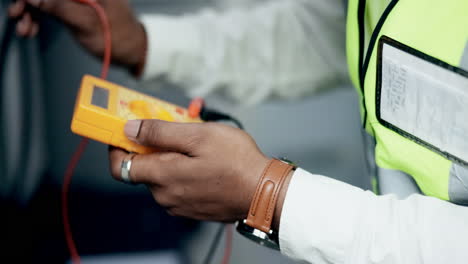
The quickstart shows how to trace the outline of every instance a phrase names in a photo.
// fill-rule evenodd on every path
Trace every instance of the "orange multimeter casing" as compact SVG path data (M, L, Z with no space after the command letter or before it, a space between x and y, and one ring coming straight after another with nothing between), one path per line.
M141 93L123 87L105 80L88 75L84 75L76 102L71 128L74 133L106 144L122 148L130 152L140 153L140 154L153 152L156 150L143 146L139 145L129 140L124 133L124 126L128 120L139 119L158 119L173 122L202 122L200 118L194 118L190 117L187 109L169 103Z

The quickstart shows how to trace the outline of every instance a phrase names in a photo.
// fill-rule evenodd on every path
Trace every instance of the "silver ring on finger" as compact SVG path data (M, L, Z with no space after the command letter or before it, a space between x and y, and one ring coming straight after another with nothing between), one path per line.
M121 177L122 181L129 184L133 184L132 180L131 179L131 170L133 158L137 155L134 153L129 153L126 158L122 161L121 166Z

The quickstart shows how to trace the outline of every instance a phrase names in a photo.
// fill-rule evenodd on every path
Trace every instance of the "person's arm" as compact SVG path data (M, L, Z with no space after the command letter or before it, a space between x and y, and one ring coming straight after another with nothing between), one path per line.
M198 14L175 17L155 15L146 15L141 17L145 30L134 15L127 0L96 0L104 7L110 23L112 32L112 62L126 67L135 74L145 61L145 79L165 74L169 79L185 88L195 95L204 95L215 90L224 88L228 94L246 103L256 102L269 96L294 97L315 91L320 88L334 87L338 83L348 79L345 58L345 8L341 0L276 0L251 9L238 9L223 13L208 10ZM96 13L86 5L70 0L18 0L9 7L9 16L18 19L17 31L20 36L35 36L39 29L38 20L29 12L28 4L45 13L52 15L67 25L78 42L88 51L96 56L103 56L103 36Z
M16 25L16 31L19 36L26 37L32 37L36 36L40 28L38 12L50 15L66 25L76 40L87 51L91 54L97 57L102 57L104 50L104 41L102 29L99 17L95 10L88 5L74 0L16 0L8 7L8 14L10 18L17 20ZM134 74L137 74L139 69L145 58L146 36L144 28L133 13L128 0L95 0L104 10L110 26L112 37L112 63L119 65L126 68Z
M314 263L370 263L374 264L395 263L424 264L441 263L468 263L468 207L459 206L433 198L415 195L405 200L399 200L394 196L379 196L344 183L298 169L285 182L279 195L273 219L273 228L279 231L281 251L290 257ZM250 136L241 130L217 123L192 124L172 123L158 120L134 120L128 122L125 129L126 135L135 142L164 151L145 155L138 155L133 158L130 174L132 183L147 183L156 201L174 215L203 220L231 222L246 218L258 183L269 160L261 151ZM114 178L121 180L122 161L130 154L120 149L112 149L110 153L111 168Z
M414 195L404 200L399 200L393 195L379 196L344 183L298 169L291 179L282 211L279 231L281 252L287 256L313 263L409 263L413 264L424 263L468 263L468 207L459 206L434 198L418 195Z
M345 8L341 0L322 1L304 0L289 0L287 1L274 1L249 9L236 9L221 13L210 9L199 13L181 16L166 16L151 14L144 15L140 18L146 29L149 44L144 78L147 79L166 74L171 81L182 86L193 95L203 95L222 88L231 96L244 102L256 102L268 96L295 97L324 88L330 87L348 79L345 56Z

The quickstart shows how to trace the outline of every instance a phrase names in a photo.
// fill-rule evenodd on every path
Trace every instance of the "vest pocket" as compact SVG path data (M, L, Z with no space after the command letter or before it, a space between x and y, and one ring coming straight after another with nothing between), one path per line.
M455 67L383 35L379 44L376 95L376 115L380 124L454 162L468 166L468 140L467 136L468 126L466 119L468 115L468 73L461 68Z

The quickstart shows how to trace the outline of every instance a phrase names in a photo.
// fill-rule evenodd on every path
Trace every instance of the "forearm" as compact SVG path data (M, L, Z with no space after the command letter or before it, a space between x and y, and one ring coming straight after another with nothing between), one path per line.
M355 187L322 176L314 175L299 169L291 179L282 211L279 230L281 251L285 254L292 257L314 263L465 263L468 258L466 247L468 243L468 208L455 205L429 197L415 195L405 200L399 200L392 196L378 196Z

